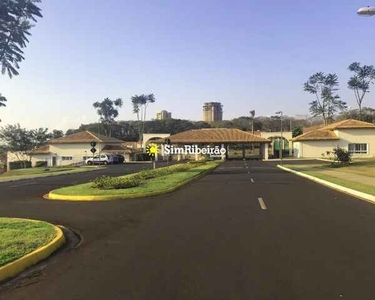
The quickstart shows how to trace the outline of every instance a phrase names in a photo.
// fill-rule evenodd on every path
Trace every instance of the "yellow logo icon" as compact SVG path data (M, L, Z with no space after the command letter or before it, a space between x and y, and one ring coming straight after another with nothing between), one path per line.
M149 144L146 148L146 153L150 156L156 156L159 152L159 146L156 144L153 143Z

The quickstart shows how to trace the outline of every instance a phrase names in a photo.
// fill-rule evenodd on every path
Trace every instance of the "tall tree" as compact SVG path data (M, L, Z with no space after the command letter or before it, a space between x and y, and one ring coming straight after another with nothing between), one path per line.
M2 69L2 74L7 73L10 78L14 75L18 75L19 63L24 60L23 53L23 49L29 41L27 37L31 35L30 30L34 25L32 24L37 22L37 17L42 18L41 9L36 5L42 1L38 0L2 0L0 3L0 62Z
M131 97L131 101L133 106L133 113L138 115L137 116L137 120L139 125L139 133L141 144L143 142L144 124L146 120L147 113L147 109L148 105L155 102L156 100L154 94L149 94L147 95L143 94L141 95L136 95Z
M355 73L348 81L348 88L354 91L354 93L359 110L359 119L362 120L362 104L366 93L369 93L370 85L374 83L375 77L375 69L373 65L365 65L361 66L360 62L354 62L348 66L348 70L349 70Z
M1 92L0 95L0 107L5 107L6 106L5 102L7 101L6 97L2 96ZM0 121L1 123L1 118Z
M5 102L7 101L6 97L2 96L1 92L0 95L0 107L5 106L6 106Z
M7 72L8 76L12 79L13 75L18 75L19 64L24 58L22 49L26 47L26 45L29 41L27 37L31 35L30 30L34 25L32 24L37 22L37 17L42 17L41 10L36 4L42 2L39 0L0 0L0 61L1 71L3 75ZM2 100L0 95L0 107L5 105L4 103L6 100L4 96Z
M293 138L303 134L303 130L302 126L298 125L294 127L292 131L292 136Z
M58 130L54 129L51 134L51 138L55 139L60 138L64 136L64 134L62 130Z
M20 162L27 156L31 162L33 151L46 143L50 139L52 135L49 133L47 128L40 128L29 130L21 127L19 123L15 125L8 125L0 129L0 139L1 143L6 150L14 153L17 157Z
M117 98L117 99L113 101L109 98L107 97L101 102L94 102L93 107L97 109L97 112L100 117L100 122L104 125L105 133L107 136L111 136L111 131L112 125L115 121L115 118L118 117L119 111L118 113L118 108L122 108L123 102L121 98Z
M304 90L316 96L316 100L310 102L310 111L313 116L320 116L324 119L324 124L326 125L333 121L333 117L336 112L340 112L346 109L347 107L346 103L340 99L339 95L336 93L338 90L338 78L336 74L329 74L325 75L323 72L319 72L309 77L308 81L304 85Z

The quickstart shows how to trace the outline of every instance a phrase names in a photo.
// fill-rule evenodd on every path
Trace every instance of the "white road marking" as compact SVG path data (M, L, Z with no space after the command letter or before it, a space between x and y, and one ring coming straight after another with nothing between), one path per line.
M265 204L263 199L262 198L258 198L259 203L262 210L267 210L267 208Z
M232 167L228 166L230 167L220 167L220 169L239 169L243 167Z
M253 178L252 177L251 179L250 179L253 184L254 182Z
M250 167L246 166L246 170L247 169Z
M37 182L33 182L29 183L21 184L11 186L9 186L13 188L14 187L25 186L30 185L37 184Z

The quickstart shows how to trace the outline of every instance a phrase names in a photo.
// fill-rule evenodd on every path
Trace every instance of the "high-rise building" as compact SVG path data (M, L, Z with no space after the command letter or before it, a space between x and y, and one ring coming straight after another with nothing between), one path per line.
M219 102L208 102L203 104L203 121L208 122L208 123L218 121L222 121L223 115L223 107L221 103Z
M169 112L165 110L160 110L162 111L157 112L156 117L157 120L170 119L172 118L172 116L171 112Z

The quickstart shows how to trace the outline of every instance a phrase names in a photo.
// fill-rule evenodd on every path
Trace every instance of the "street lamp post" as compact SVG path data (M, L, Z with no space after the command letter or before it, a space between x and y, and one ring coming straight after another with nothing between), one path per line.
M372 7L368 6L366 7L361 7L357 12L358 15L364 17L370 17L375 15L375 7Z
M281 165L283 164L282 152L283 144L283 112L281 111L276 112L277 115L280 115L280 130L281 128L280 133L281 139L279 145L279 154Z

